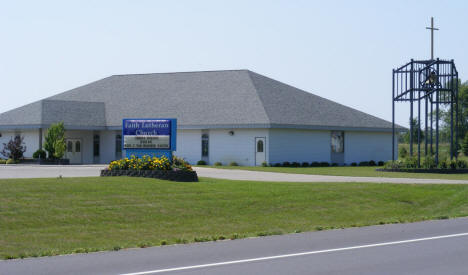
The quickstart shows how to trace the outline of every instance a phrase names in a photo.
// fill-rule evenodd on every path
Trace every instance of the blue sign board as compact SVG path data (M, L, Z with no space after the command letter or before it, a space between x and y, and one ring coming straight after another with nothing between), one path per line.
M172 152L176 150L176 143L177 123L177 119L123 119L122 128L122 147L126 152L126 156L129 157L133 155L137 157L141 157L145 155L160 157L164 155L165 156L172 160Z

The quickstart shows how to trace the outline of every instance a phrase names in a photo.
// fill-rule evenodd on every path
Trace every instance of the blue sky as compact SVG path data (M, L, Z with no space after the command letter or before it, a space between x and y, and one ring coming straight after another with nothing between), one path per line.
M0 113L23 105L114 74L233 69L249 69L313 93L388 120L391 120L391 70L412 59L426 59L430 58L430 36L425 27L430 25L430 17L434 15L436 26L440 28L435 37L435 57L455 60L462 81L467 80L468 60L468 38L466 34L468 7L468 1L240 1L137 1L2 1L0 12L0 86L1 96ZM408 125L408 105L398 104L397 123Z

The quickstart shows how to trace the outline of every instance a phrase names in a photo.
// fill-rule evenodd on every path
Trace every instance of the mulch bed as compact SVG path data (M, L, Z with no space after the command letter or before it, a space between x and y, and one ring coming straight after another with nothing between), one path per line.
M104 169L106 170L101 170L101 176L125 176L138 177L155 178L159 179L175 181L184 182L197 182L198 178L197 173L194 171L170 170L169 171L153 170L110 170Z

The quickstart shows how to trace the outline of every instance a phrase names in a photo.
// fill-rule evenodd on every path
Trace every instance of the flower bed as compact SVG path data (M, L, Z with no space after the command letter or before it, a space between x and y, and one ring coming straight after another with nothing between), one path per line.
M134 156L116 161L112 161L107 169L101 170L101 176L122 176L145 177L176 181L192 182L199 181L196 172L192 170L192 167L184 160L174 156L171 161L163 155L161 158L151 157L145 155L141 158L137 158Z

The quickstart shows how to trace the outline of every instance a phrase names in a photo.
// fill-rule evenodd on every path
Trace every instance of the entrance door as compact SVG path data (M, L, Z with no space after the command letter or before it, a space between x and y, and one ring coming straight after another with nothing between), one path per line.
M266 143L265 145L266 138L264 137L256 137L255 140L255 162L256 166L258 166L262 165L262 163L266 161Z
M80 139L67 139L66 142L66 158L70 160L70 164L81 164L82 162L82 155L81 151L82 143Z

